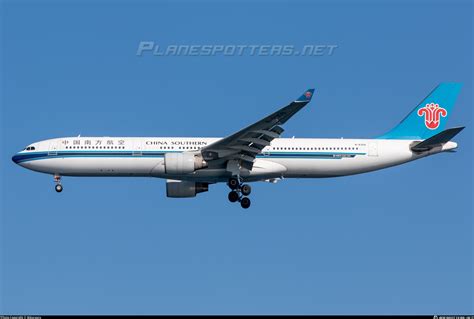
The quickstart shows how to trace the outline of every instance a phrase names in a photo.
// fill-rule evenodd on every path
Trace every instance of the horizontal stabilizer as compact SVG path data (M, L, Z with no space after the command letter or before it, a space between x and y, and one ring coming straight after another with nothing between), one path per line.
M466 127L456 127L454 128L447 129L431 137L412 146L411 145L411 150L414 151L418 152L425 151L432 149L433 147L441 145L449 141L461 131Z

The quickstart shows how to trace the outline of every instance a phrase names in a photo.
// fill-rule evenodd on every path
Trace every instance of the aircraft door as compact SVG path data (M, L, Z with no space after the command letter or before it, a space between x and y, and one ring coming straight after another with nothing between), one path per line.
M270 146L265 147L262 151L263 155L266 157L270 155Z
M133 141L133 146L132 155L135 156L141 156L142 154L142 140L140 139L138 139Z
M57 141L52 141L49 146L48 155L57 155L58 146L59 142Z
M368 156L374 156L374 157L378 156L378 149L377 142L375 141L373 142L369 142L368 149Z

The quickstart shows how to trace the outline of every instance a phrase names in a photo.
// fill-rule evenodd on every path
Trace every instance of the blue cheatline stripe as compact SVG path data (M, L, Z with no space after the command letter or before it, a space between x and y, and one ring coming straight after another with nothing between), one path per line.
M94 151L58 151L53 154L49 152L32 152L15 154L12 159L17 163L38 160L56 158L98 158L102 157L115 158L125 158L129 157L138 158L158 158L163 157L167 153L182 152L180 151ZM367 153L343 153L339 152L335 153L322 152L318 153L312 152L271 152L257 155L257 158L275 158L324 159L330 159L353 158L358 155L364 155Z

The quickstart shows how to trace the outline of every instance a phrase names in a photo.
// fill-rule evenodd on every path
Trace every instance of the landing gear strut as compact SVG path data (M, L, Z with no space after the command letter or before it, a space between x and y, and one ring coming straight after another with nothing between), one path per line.
M61 177L59 175L55 175L54 178L56 184L55 187L56 192L60 193L61 191L62 193L63 187L61 184Z
M251 203L250 199L246 196L250 195L251 191L251 189L250 185L246 184L242 184L239 178L235 177L231 177L228 182L228 186L232 191L228 194L228 198L230 202L235 202L239 201L241 205L241 207L245 209L249 208Z

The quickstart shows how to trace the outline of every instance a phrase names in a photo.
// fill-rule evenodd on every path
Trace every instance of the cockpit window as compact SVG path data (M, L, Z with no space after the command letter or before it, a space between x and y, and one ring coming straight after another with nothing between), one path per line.
M24 150L30 151L31 150L35 150L35 147L33 146L29 147L28 147Z

